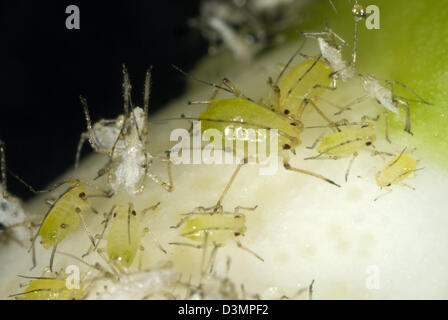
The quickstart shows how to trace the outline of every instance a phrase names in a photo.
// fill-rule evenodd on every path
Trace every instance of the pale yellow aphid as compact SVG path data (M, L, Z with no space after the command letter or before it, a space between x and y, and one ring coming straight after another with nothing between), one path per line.
M200 249L204 249L204 253L202 267L204 267L205 254L208 244L213 244L214 248L210 257L209 264L212 268L217 249L231 241L235 242L238 247L250 253L260 260L264 261L260 256L242 245L238 238L244 235L247 228L245 215L240 212L242 210L254 211L257 207L243 207L239 206L235 208L233 212L225 211L219 201L218 204L209 208L201 207L195 208L192 212L185 214L185 217L176 225L171 228L178 228L183 225L185 225L180 232L181 236L200 243L201 244L195 244L179 242L172 242L169 244L189 246Z
M141 244L141 240L145 233L149 231L148 229L142 227L142 221L146 211L155 209L158 205L158 204L150 208L144 210L142 213L138 214L134 209L131 203L127 207L121 206L117 206L114 212L112 220L112 224L107 237L107 252L110 259L119 261L122 264L127 267L131 265Z
M413 172L416 170L417 162L414 158L409 155L403 153L395 157L388 162L381 171L377 172L375 177L377 185L381 188L388 187L394 184L400 184L405 179Z
M361 123L361 127L355 128L348 128L331 134L324 137L316 149L319 153L315 156L306 158L307 159L338 159L352 156L345 174L345 179L347 182L350 169L354 160L359 154L361 150L370 148L372 155L383 154L388 154L388 153L376 151L373 144L376 139L374 123L365 121L366 117L362 117L364 118Z
M87 184L77 179L69 179L57 184L49 190L36 191L22 180L19 178L21 182L25 183L32 191L36 193L49 192L68 182L69 188L59 196L59 198L52 202L51 206L39 227L38 231L32 240L32 245L30 249L34 249L34 243L40 234L42 246L46 249L53 248L53 250L50 261L50 269L52 269L53 260L57 245L66 238L68 234L78 230L80 222L82 222L84 229L89 237L91 242L94 243L93 238L88 231L85 219L85 215L89 210L95 213L97 213L88 200L88 197L110 197L110 194L105 193L97 195L87 195ZM35 258L33 253L33 269L35 265Z
M208 241L209 241L218 245L224 244L230 240L234 240L239 236L244 236L246 229L246 219L244 215L230 212L225 212L217 214L205 214L195 218L187 220L185 225L181 232L181 235L189 239L200 242L204 242L207 233Z
M139 213L135 210L132 203L129 203L128 206L117 205L112 207L111 211L106 216L104 222L104 228L102 232L98 237L98 241L84 256L89 254L93 250L97 249L101 241L108 226L109 222L111 222L111 226L106 237L107 245L106 251L108 256L112 261L120 263L123 267L130 267L134 260L139 249L144 250L143 246L141 245L142 239L146 233L150 232L149 228L143 226L144 222L144 218L147 211L156 209L160 203L145 209ZM156 243L162 251L164 251L157 242Z
M78 289L74 288L69 288L67 284L67 275L63 270L59 273L52 273L48 276L36 277L23 277L26 278L32 279L23 293L11 295L10 297L18 297L27 300L59 300L80 299L83 293L83 286L81 282Z
M323 138L322 141L317 148L319 155L313 158L317 158L323 155L336 159L348 157L353 155L365 148L371 146L376 139L375 130L373 122L359 128L348 128L341 131L333 133Z

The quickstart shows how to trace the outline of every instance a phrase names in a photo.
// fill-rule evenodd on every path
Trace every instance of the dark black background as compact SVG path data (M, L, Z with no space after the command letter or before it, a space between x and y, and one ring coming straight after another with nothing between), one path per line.
M1 2L0 16L0 65L0 136L7 144L7 163L9 167L36 188L41 188L73 165L79 136L85 129L85 122L78 97L80 93L87 98L93 120L101 118L114 118L122 112L121 83L121 64L125 63L129 70L133 87L133 100L138 106L141 102L145 69L153 64L153 82L150 106L150 114L172 99L181 94L186 80L169 65L173 63L189 70L201 56L206 54L207 44L198 31L188 27L187 20L199 15L199 1L97 1L25 1L9 0ZM66 6L76 4L80 10L80 30L69 30L65 28ZM9 191L24 198L33 195L10 177L8 181ZM83 154L90 152L90 147L85 146Z

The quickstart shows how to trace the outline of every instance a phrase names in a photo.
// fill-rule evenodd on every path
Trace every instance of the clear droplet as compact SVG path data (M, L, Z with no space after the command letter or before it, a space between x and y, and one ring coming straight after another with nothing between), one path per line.
M363 6L359 4L355 4L352 8L352 14L354 18L357 22L365 18L366 16L366 12Z

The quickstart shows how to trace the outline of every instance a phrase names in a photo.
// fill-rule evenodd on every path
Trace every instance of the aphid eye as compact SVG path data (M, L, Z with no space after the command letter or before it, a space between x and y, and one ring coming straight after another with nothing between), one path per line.
M115 212L113 216L115 218L117 215Z
M134 210L131 212L133 216L136 216L136 211Z
M240 236L242 234L238 232L235 232L234 235L236 236Z
M366 146L370 146L372 143L373 142L370 141L366 142Z
M82 210L78 207L75 208L76 213L80 213L81 211Z
M388 182L387 187L390 187L391 185L391 183L389 183Z
M79 197L84 200L86 199L86 194L84 192L80 192L82 193L79 193Z
M284 144L283 147L284 150L290 150L291 148L292 147L288 144Z
M286 115L290 114L290 110L286 109L284 111L285 116Z
M59 226L63 229L67 228L67 224L64 224L64 223Z

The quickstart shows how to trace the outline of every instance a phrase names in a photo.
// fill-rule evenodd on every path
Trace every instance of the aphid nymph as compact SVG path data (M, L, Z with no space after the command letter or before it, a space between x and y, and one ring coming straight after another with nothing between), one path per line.
M382 169L376 173L375 178L377 184L381 189L384 188L389 192L393 191L389 188L393 185L400 185L408 187L414 190L414 188L410 186L403 182L409 176L416 171L423 168L417 168L417 161L410 155L405 153L406 148L404 148L402 152L397 156L393 157L390 161L388 161ZM380 196L374 199L376 201Z
M111 197L110 193L106 192L99 194L88 194L86 183L76 179L70 179L64 180L56 184L51 188L47 190L41 190L37 191L20 178L16 176L16 178L26 185L33 193L43 193L50 192L65 184L69 185L68 189L59 196L56 200L51 202L51 206L45 215L41 223L37 232L32 239L32 244L29 251L33 250L33 269L36 265L34 250L35 240L40 236L42 246L46 249L53 248L50 260L50 270L52 270L54 256L58 245L61 242L71 233L78 230L80 222L82 223L84 230L87 234L91 242L94 244L94 240L89 231L85 219L85 214L89 211L97 213L96 209L90 203L89 198L96 197Z

